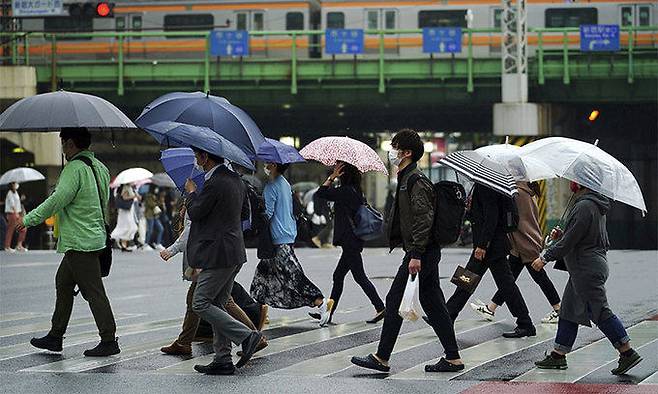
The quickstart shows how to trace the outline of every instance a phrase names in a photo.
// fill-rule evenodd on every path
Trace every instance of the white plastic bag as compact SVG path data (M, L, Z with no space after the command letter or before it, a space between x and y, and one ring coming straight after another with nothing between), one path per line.
M399 315L404 319L412 321L416 321L420 318L421 314L418 296L418 282L419 280L417 275L409 275L408 280L399 310Z

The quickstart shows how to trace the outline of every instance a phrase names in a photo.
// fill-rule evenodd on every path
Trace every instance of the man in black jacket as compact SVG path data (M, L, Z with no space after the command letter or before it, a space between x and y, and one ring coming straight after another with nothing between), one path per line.
M192 223L187 248L188 265L193 268L202 269L198 277L191 307L195 313L212 325L214 334L214 344L215 356L213 362L205 366L196 364L195 369L200 373L222 375L234 374L234 368L231 356L231 342L242 345L242 356L236 366L241 367L251 358L263 336L260 332L251 330L228 314L224 306L228 300L236 276L246 259L241 220L243 203L246 196L246 189L238 174L226 167L223 159L203 151L195 150L196 161L206 171L204 188L200 194L196 194L196 184L189 179L185 185L188 196L186 202L187 212Z
M525 302L516 284L507 259L510 249L505 227L506 197L495 191L479 184L475 184L472 196L471 211L474 250L468 263L466 269L481 276L485 274L487 269L490 269L497 287L502 294L512 315L517 318L517 326L514 331L502 334L508 338L517 338L536 335L536 331L531 319ZM448 300L447 305L451 318L455 321L471 295L470 291L458 287L452 297Z
M391 250L401 244L406 254L386 297L386 311L379 346L377 352L363 357L352 357L352 363L359 366L384 372L391 371L388 362L401 328L402 320L398 312L410 274L419 280L419 296L421 305L426 313L429 321L444 348L446 357L441 359L437 364L424 366L426 372L456 372L464 369L458 350L452 321L449 316L444 297L439 285L438 264L441 256L439 244L432 239L432 229L434 217L434 193L432 184L415 165L424 153L424 145L418 134L411 130L406 129L400 131L392 140L392 149L389 153L390 162L399 168L398 177L398 186L391 219L388 224ZM419 179L408 188L411 175Z

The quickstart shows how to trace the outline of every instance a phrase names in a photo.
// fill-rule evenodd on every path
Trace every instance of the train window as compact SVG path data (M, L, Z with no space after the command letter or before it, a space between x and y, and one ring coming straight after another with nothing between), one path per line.
M132 19L132 30L135 31L141 31L142 29L142 17L140 16L133 16Z
M327 13L327 28L337 28L341 29L345 27L345 16L343 12L331 12Z
M497 29L501 29L502 25L502 18L503 10L501 9L494 9L493 14L493 27Z
M649 6L639 6L638 9L639 9L639 13L638 18L639 26L648 26L652 23L650 22L651 18L651 7Z
M288 12L286 15L286 30L304 30L304 16L302 12Z
M259 31L265 30L264 29L264 14L260 12L256 12L258 13L253 13L253 21L252 30Z
M368 29L379 29L379 10L368 10L366 14L367 28Z
M467 26L466 16L467 10L443 10L433 11L426 10L424 11L419 11L418 16L418 28L431 27L459 27L466 28Z
M44 30L47 32L93 32L93 18L73 18L66 16L54 16L52 17L44 18ZM57 39L68 40L90 40L92 37L63 37Z
M597 24L598 18L598 12L596 8L555 8L545 10L545 27L550 28L573 27L579 27L580 25Z
M126 29L126 21L125 16L117 16L115 19L115 30L118 31L125 31Z
M621 25L624 26L631 26L634 24L633 11L633 7L631 6L626 6L621 8Z
M207 30L211 30L214 25L214 18L212 14L172 14L168 15L165 15L164 22L164 31Z
M397 11L393 10L386 10L385 13L385 29L394 29L397 27L396 24L396 17Z
M237 30L247 30L247 14L245 13L238 13L236 17L236 26Z

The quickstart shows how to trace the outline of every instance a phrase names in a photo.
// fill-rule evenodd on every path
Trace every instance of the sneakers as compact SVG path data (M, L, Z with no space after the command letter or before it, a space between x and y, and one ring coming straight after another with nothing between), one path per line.
M23 246L18 246L16 249L16 251L21 252L28 252L28 249Z
M240 360L236 363L235 367L240 368L244 366L249 360L257 350L256 350L263 340L263 336L260 332L254 331L243 341L241 345L242 349L242 354Z
M320 312L321 317L320 318L319 326L322 327L326 326L330 319L332 310L333 310L334 300L332 299L324 299L324 302L319 306Z
M16 253L16 250L12 248L8 247L9 248L5 248L4 251L8 253Z
M159 350L164 353L170 355L182 355L186 356L192 354L192 350L191 345L185 345L181 344L177 341L174 341L171 345L163 347Z
M618 362L618 367L610 371L614 375L620 375L624 374L637 365L643 360L641 356L634 350L631 349L631 354L627 356L621 355Z
M109 341L102 341L95 347L91 349L84 351L84 356L89 357L105 357L115 355L120 353L120 348L119 348L117 338L115 340Z
M30 342L31 345L37 348L57 352L62 352L62 346L63 338L54 337L54 336L47 335L40 338L32 338Z
M366 321L366 323L370 324L374 324L384 319L385 315L385 309L380 310L382 311L377 312L375 316L371 319Z
M567 370L567 362L566 357L562 357L558 358L554 357L550 354L547 354L544 360L535 362L536 367L541 369Z
M550 312L543 318L542 318L541 322L545 324L557 324L559 319L559 311L554 310Z
M473 310L475 312L479 315L485 320L490 321L494 321L494 319L495 313L490 310L487 305L482 304L470 303L470 306Z
M430 365L424 365L425 372L458 372L464 370L465 367L464 364L455 364L451 363L444 358L441 358L436 364Z
M166 250L164 246L160 244L157 244L153 247L158 251Z
M371 354L364 357L359 357L355 356L351 358L351 363L360 367L374 370L382 372L389 372L391 367L382 363L376 358Z
M207 365L195 365L194 368L196 371L207 375L233 375L235 372L235 367L230 363L218 363L214 361Z

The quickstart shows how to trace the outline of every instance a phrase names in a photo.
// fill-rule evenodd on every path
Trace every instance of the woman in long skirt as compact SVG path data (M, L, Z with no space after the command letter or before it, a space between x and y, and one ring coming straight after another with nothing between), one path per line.
M266 215L270 221L270 229L275 257L261 260L257 267L251 286L250 292L257 301L275 308L288 309L294 309L306 306L320 308L320 326L325 326L329 319L333 304L333 299L325 300L320 289L307 278L294 252L293 246L297 233L296 223L293 212L292 191L290 185L283 175L288 166L287 164L267 163L265 170L271 181L264 187L265 210Z
M132 251L129 247L128 243L132 241L138 229L133 206L136 198L136 194L131 185L121 185L119 196L117 194L116 203L118 211L117 225L111 234L111 238L117 241L122 251Z

